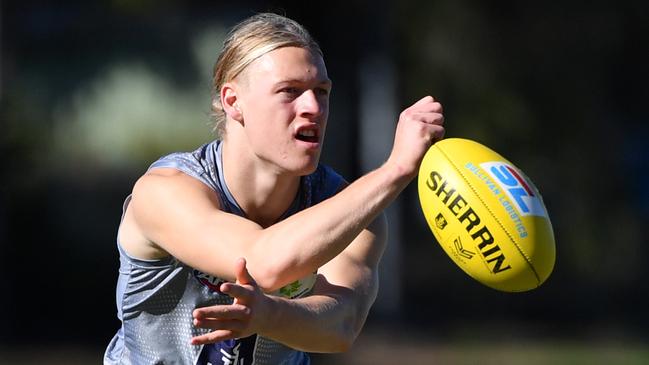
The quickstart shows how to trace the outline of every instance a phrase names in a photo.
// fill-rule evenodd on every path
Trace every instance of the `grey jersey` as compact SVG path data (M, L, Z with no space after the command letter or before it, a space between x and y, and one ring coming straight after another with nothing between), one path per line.
M117 313L122 325L111 341L104 355L104 364L177 364L296 365L310 364L306 353L294 350L267 338L255 335L246 338L226 341L211 345L197 346L189 344L191 337L209 332L192 326L192 309L217 304L231 304L232 298L219 292L218 287L223 281L194 269L172 257L156 260L142 260L129 256L117 241L120 263L116 294ZM222 209L229 213L245 216L227 188L222 173L220 141L213 141L192 152L170 154L153 163L150 168L175 168L203 182L215 191L221 202ZM343 179L329 167L320 165L314 173L302 178L300 189L294 201L282 218L313 205L333 195L340 189ZM291 298L308 295L315 281L315 273L283 288L273 294ZM130 200L129 196L123 205L125 210Z

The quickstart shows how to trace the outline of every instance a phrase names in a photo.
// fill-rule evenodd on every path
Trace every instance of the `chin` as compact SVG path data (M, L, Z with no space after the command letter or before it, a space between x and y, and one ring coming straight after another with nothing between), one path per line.
M304 166L302 166L293 170L297 175L301 176L305 176L311 174L316 171L318 164L317 160L315 163Z
M295 173L300 176L305 176L311 174L317 169L319 162L319 158L312 158L307 161L302 161L294 166L294 167L289 170L291 170Z
M301 176L304 176L309 175L315 172L317 168L318 164L313 165L315 166L310 167L301 174Z

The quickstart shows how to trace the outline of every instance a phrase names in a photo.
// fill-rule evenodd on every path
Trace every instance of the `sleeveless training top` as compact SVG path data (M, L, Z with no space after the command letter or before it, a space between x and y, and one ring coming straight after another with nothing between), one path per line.
M308 355L256 334L247 338L224 341L212 345L198 346L189 344L191 337L210 331L194 327L192 323L192 312L194 308L220 304L232 304L232 298L219 292L218 288L223 280L200 272L170 256L159 260L142 260L129 256L118 242L120 265L116 293L117 313L122 325L111 341L104 355L104 364L177 364L288 365L305 365L310 363ZM229 213L245 216L226 186L222 171L221 152L221 141L212 141L193 152L176 153L163 157L151 165L149 169L160 168L175 168L203 182L216 192L223 210ZM343 178L326 165L319 165L315 172L302 178L298 193L293 203L281 219L320 202L333 195L342 187ZM315 281L315 273L280 289L274 295L295 298L309 294ZM130 195L124 203L124 211L130 202Z

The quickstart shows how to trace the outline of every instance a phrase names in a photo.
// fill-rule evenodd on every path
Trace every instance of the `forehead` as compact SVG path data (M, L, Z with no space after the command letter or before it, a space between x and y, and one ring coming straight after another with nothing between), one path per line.
M295 47L282 47L267 53L260 57L249 65L245 73L248 74L248 81L254 83L260 82L271 83L276 83L286 81L317 82L330 82L323 58L307 49Z

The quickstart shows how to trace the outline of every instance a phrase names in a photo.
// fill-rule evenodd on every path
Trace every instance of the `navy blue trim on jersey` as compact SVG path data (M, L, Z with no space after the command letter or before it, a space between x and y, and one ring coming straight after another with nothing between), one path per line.
M242 339L232 339L209 345L204 345L203 349L197 362L197 365L252 365L255 345L257 337L256 334Z

